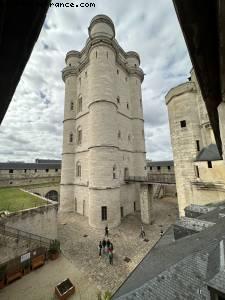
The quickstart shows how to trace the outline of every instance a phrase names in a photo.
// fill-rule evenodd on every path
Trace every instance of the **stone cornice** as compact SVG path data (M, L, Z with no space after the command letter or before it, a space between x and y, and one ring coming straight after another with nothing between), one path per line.
M131 51L126 53L119 45L117 41L114 39L112 40L102 35L94 38L92 40L88 39L86 44L84 48L81 50L80 55L80 64L77 66L73 66L75 67L69 66L65 67L62 71L62 77L65 82L66 78L70 76L77 75L82 71L89 62L89 54L90 52L94 47L102 45L110 48L115 52L116 56L116 62L129 74L138 76L142 82L144 78L144 74L142 69L138 67L131 67L124 61L130 56L134 56L138 58L139 61L140 59L137 53L133 51ZM75 51L74 50L74 55L77 56L79 55L79 52ZM69 51L67 55L73 55L73 51ZM121 54L124 59L124 60L120 59Z
M194 82L185 82L187 83L183 83L173 88L167 93L165 97L166 102L167 106L171 100L175 97L189 92L193 92L196 93L197 91L197 90L196 86Z

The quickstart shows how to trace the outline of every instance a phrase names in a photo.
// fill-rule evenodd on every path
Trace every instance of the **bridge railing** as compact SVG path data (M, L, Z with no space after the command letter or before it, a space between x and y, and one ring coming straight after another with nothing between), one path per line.
M125 181L128 182L143 182L168 184L175 184L175 174L159 173L161 174L153 173L152 174L148 174L146 177L142 176L129 176L125 177Z

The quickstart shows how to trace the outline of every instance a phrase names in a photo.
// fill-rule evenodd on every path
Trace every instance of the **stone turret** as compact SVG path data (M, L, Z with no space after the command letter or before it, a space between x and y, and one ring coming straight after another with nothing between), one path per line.
M140 187L138 183L128 184L124 181L124 176L145 176L146 165L144 135L144 125L142 105L141 86L144 76L143 72L140 67L140 59L138 54L132 51L126 53L119 45L115 38L115 29L112 20L104 15L98 15L92 19L88 29L89 37L84 48L80 51L69 51L66 56L66 66L62 73L65 84L64 138L63 147L60 211L64 212L73 211L88 217L90 226L101 228L107 224L111 227L119 226L122 217L140 208Z

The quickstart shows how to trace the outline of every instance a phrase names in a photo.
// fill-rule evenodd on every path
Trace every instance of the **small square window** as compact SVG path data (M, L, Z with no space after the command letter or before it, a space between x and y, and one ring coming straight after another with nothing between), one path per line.
M46 172L49 172L49 169L46 169Z
M13 171L15 170L11 169L10 168L9 173L13 173Z
M58 169L55 169L55 172L58 172Z
M169 166L167 166L167 169L170 170L172 168Z
M36 174L37 170L37 169L34 170Z
M161 170L161 166L157 166L157 170L160 171Z
M180 120L180 124L181 128L187 127L186 126L186 120L182 120L181 122Z
M24 169L24 173L28 172L27 171L27 169Z

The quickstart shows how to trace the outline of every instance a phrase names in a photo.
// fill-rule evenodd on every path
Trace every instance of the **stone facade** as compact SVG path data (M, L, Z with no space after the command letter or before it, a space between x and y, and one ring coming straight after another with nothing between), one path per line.
M47 163L47 160L45 160L45 163L38 162L34 163L0 163L0 187L7 186L16 186L36 184L47 183L45 182L53 183L57 183L60 181L61 171L61 163L57 161L57 163Z
M63 145L60 212L72 211L88 217L89 223L92 227L100 228L108 224L111 228L119 225L122 217L140 208L140 183L125 184L124 176L146 176L146 163L144 133L144 125L142 105L141 84L145 75L140 67L140 56L135 52L125 52L119 45L115 38L115 32L114 25L111 19L103 15L99 15L93 18L88 29L89 37L84 48L80 51L69 51L66 56L66 67L63 71L63 79L65 83L65 99Z
M190 81L171 89L166 96L166 102L168 110L172 146L173 150L174 163L179 209L180 215L184 216L184 208L192 204L205 204L225 199L225 166L224 161L220 160L206 159L202 161L198 161L197 157L203 149L210 145L215 144L215 140L206 109L197 81L194 71L192 69Z

